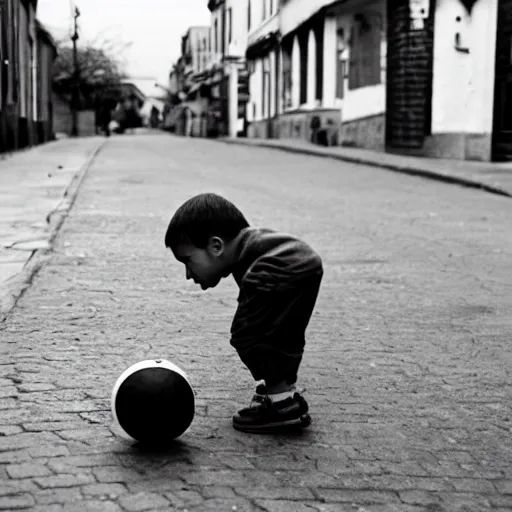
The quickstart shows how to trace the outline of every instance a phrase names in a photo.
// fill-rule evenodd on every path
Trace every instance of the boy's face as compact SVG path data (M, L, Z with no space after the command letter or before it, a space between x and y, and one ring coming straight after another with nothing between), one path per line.
M227 277L226 269L226 265L223 258L225 246L223 240L218 237L211 237L206 248L199 248L191 244L182 244L176 247L173 251L175 258L186 266L186 279L193 279L195 283L199 284L203 290L215 287L223 277Z

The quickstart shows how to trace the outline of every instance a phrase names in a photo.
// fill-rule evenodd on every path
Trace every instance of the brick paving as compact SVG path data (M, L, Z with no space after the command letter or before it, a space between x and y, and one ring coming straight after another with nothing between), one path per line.
M459 512L512 509L511 303L512 269L510 225L512 202L506 197L326 159L161 135L112 137L89 170L76 201L57 238L52 254L16 307L0 326L0 510L134 512L142 511ZM170 215L183 200L203 190L224 194L242 207L250 222L296 233L312 243L324 258L326 274L311 327L300 383L311 406L314 425L300 436L260 436L244 434L231 429L231 414L250 399L253 383L227 341L237 288L230 278L206 294L184 279L184 271L164 249L163 237ZM110 413L110 393L117 376L130 364L148 357L165 357L185 368L197 393L196 417L190 429L167 451L145 452L118 438Z
M36 251L42 252L51 247L52 240L62 220L71 206L87 163L99 149L104 141L104 138L92 137L77 139L63 139L15 153L4 155L0 162L0 321L12 307L23 290L30 273L32 264L30 260Z

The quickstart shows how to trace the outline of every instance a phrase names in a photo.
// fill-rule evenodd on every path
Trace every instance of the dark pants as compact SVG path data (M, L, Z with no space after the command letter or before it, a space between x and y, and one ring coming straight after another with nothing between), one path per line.
M237 351L243 363L247 366L255 380L264 380L268 386L284 381L290 384L296 383L298 370L302 359L305 343L305 332L313 311L319 291L322 275L318 275L300 284L289 290L276 292L262 292L242 289L239 299L239 304L231 328L231 344Z

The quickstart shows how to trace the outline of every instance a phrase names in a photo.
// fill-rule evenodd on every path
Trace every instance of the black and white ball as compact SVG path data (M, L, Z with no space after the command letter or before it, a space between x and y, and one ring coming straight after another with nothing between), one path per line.
M192 422L195 411L195 399L192 387L185 372L176 365L166 360L158 359L138 362L125 370L117 380L112 392L111 403L112 413L116 422L121 429L123 437L146 444L165 444L182 435L189 427Z

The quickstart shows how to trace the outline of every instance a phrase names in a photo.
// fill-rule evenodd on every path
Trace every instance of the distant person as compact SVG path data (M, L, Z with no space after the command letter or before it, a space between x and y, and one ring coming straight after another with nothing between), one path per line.
M151 109L149 123L151 128L155 129L159 127L160 121L160 115L158 109L153 105Z
M238 305L231 327L231 344L256 381L261 381L249 406L238 411L233 417L233 427L241 431L259 433L275 432L290 427L307 427L310 422L307 402L295 388L305 345L305 332L315 305L323 274L322 259L309 245L294 236L277 232L270 229L250 227L248 222L238 208L228 200L215 194L201 194L193 197L180 206L171 219L165 237L165 245L172 250L174 257L185 265L187 279L191 279L205 290L217 286L221 279L232 274L239 288Z
M135 128L139 128L142 124L142 120L140 115L136 97L133 95L126 99L123 106L124 116L124 124L125 130L128 129L133 133Z
M105 101L102 101L96 111L96 134L102 133L109 138L110 134L110 123L112 119L112 115L110 107L109 102Z

